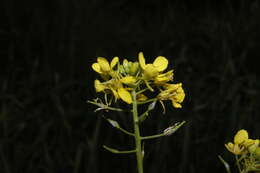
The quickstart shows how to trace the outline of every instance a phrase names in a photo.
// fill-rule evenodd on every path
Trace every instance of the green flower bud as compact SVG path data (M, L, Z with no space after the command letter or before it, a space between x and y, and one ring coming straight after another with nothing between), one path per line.
M139 70L139 63L137 62L131 63L133 62L131 62L129 74L133 76L135 76Z
M123 66L126 73L128 74L130 69L129 67L129 63L128 60L124 59L123 62Z
M258 148L259 144L259 140L257 139L253 141L255 142L254 143L248 147L248 151L251 153L255 153L255 150Z

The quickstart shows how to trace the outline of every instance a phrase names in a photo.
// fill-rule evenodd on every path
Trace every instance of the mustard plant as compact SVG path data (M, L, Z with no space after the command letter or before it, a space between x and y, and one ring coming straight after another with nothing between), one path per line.
M260 140L258 139L250 139L247 131L243 129L241 129L235 134L233 142L229 142L225 145L226 149L234 155L236 162L236 166L239 172L240 173L244 173L260 171L260 148L259 144ZM224 164L226 168L229 173L231 172L228 163L226 162L220 157L220 159Z
M141 147L144 140L156 138L164 136L168 136L176 132L186 121L179 122L167 128L163 131L161 133L149 136L142 136L140 133L140 127L143 121L148 117L150 113L155 107L158 101L162 106L163 112L164 114L166 110L164 103L164 101L169 100L174 108L182 108L181 104L185 97L185 93L182 87L182 83L172 83L174 74L172 69L164 73L168 66L168 59L162 56L158 56L152 63L147 63L142 52L138 53L138 61L132 62L125 59L121 63L118 57L114 57L110 63L105 57L98 57L96 62L92 64L92 69L99 74L100 78L95 80L94 83L95 91L103 93L101 98L97 98L88 102L97 106L98 107L95 111L105 110L108 111L122 111L131 112L133 123L133 133L121 127L117 121L106 117L105 118L113 127L134 138L135 142L135 146L132 150L122 151L103 145L104 149L117 154L125 154L132 153L136 154L137 166L138 173L143 173L143 165L144 149ZM115 107L113 104L121 100L125 104L131 105L131 111L123 108ZM140 113L138 110L138 106L146 106L147 108L144 112Z

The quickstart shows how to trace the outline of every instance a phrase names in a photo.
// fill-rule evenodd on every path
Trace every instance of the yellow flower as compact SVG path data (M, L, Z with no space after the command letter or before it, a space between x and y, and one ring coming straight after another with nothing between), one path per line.
M184 91L182 87L182 83L177 83L179 84L165 84L164 86L165 90L161 91L159 95L156 97L160 100L171 100L172 102L173 107L177 108L181 108L182 107L181 104L183 101L185 97L185 95Z
M118 57L114 57L110 63L110 65L106 58L100 57L97 58L97 63L93 63L92 65L92 69L100 74L105 75L111 74L111 72L116 65L119 61L119 58Z
M164 71L168 66L168 61L165 57L161 56L159 56L154 60L153 64L146 64L144 56L142 52L140 52L138 56L139 62L139 63L141 67L144 72L144 75L145 79L149 80L152 79L158 75L159 73Z
M96 92L105 92L107 94L111 94L111 92L114 96L115 100L120 99L121 99L125 102L129 104L133 103L132 102L132 97L131 95L126 88L125 89L121 81L117 79L112 79L110 80L102 83L98 80L95 80L94 83L94 87L95 85Z
M111 90L116 100L117 99L121 99L125 102L129 104L133 103L132 102L132 97L131 95L123 85L121 81L117 79L112 79L106 82L106 84L107 88Z
M228 150L236 155L238 155L248 152L245 150L248 144L251 143L252 145L252 143L248 138L248 132L246 130L242 129L238 131L234 137L234 144L230 142L227 144L225 144L225 145Z

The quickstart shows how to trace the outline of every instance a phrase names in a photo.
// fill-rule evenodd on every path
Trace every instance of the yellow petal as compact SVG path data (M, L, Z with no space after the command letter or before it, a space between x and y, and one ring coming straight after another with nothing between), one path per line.
M158 56L153 63L153 64L158 71L161 72L165 70L168 66L168 61L165 57L161 56Z
M130 104L132 103L132 97L130 93L125 89L123 88L119 88L118 90L118 94L121 99L127 103Z
M248 147L251 145L253 145L255 142L256 141L252 139L248 139L244 141L243 146Z
M119 98L119 96L116 90L112 88L110 88L116 100L117 99Z
M135 84L136 82L136 78L132 76L128 76L124 77L121 79L120 80L122 83L127 84Z
M98 64L100 65L101 71L108 72L111 70L110 67L109 63L108 62L105 58L101 57L98 57L97 60Z
M154 67L152 64L147 64L145 70L144 71L144 75L148 80L153 78L157 76L159 73L159 71L155 68Z
M183 102L185 95L184 93L180 93L176 95L171 98L173 106L173 107L178 108L182 108L181 103Z
M248 139L248 132L246 130L242 129L243 130L239 130L236 134L234 138L234 143L237 144L241 144Z
M233 148L233 153L237 155L239 155L243 153L244 151L245 153L244 148L245 147L241 146L237 145L239 144L235 144Z
M168 82L169 80L170 79L166 76L160 76L158 75L155 79L154 83L155 82L156 84L165 83L163 82Z
M94 83L94 87L95 85L96 92L100 92L105 90L106 88L99 80L95 80Z
M159 100L165 100L169 99L169 95L170 93L166 90L164 90L160 92L157 97Z
M181 88L183 87L181 87L177 89L177 94L175 98L176 98L177 102L182 103L185 97L185 94L183 89Z
M230 142L227 144L225 144L225 146L229 151L233 153L234 144Z
M179 102L178 104L175 100L172 100L172 103L173 107L178 108L182 108L182 106Z
M165 73L161 74L160 73L157 77L156 75L155 81L154 79L155 84L161 84L161 85L169 81L173 80L173 70L171 70Z
M114 66L119 62L119 58L118 57L114 57L111 62L110 65L110 66L112 70Z
M92 69L97 72L100 73L102 73L100 66L98 63L93 63L92 65Z
M184 92L180 92L182 93L177 94L176 98L177 102L182 103L185 97L185 93Z
M171 91L175 91L176 90L180 87L182 87L182 83L177 83L179 84L166 84L165 83L164 88Z
M145 58L144 57L143 52L140 52L138 56L139 63L142 69L144 70L146 66L145 62Z

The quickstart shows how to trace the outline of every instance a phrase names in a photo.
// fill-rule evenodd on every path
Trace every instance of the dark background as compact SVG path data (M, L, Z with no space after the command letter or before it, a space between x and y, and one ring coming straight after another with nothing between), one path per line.
M132 124L130 115L113 112L93 112L95 107L85 102L97 97L93 87L93 82L98 76L91 68L91 64L96 61L96 56L103 56L109 59L115 56L135 61L139 51L143 51L148 62L152 62L154 58L160 55L167 57L170 62L169 68L175 69L175 82L182 82L186 93L186 97L182 109L174 109L167 103L167 113L162 116L162 108L158 106L142 127L142 134L149 135L157 133L178 121L187 120L186 124L172 136L145 142L145 155L144 162L145 172L156 173L176 172L181 173L226 172L217 156L220 155L233 166L233 156L224 148L224 143L231 141L237 130L243 128L248 130L251 138L259 138L260 131L259 94L260 83L257 74L259 67L256 62L259 57L259 20L260 2L256 0L238 0L234 2L227 0L216 3L209 1L192 2L147 0L142 2L121 0L117 2L100 0L30 0L26 1L4 0L0 2L0 55L1 59L0 112L0 173L33 173L104 173L108 172L121 173L133 173L136 169L134 155L114 155L102 149L103 144L120 149L131 149L134 140L114 129L103 119L102 115L118 120L124 128L130 129Z

